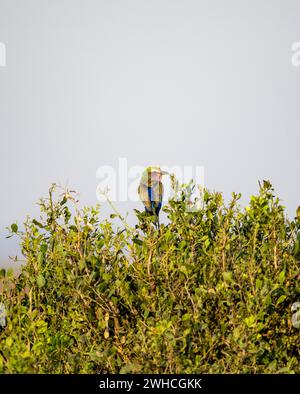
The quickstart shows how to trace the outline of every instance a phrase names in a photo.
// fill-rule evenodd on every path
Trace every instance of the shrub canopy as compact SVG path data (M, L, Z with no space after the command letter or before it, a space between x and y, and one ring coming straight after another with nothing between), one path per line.
M15 277L10 270L0 270L0 302L6 307L6 325L0 329L0 372L13 373L285 373L300 373L300 331L291 323L298 320L297 311L291 312L292 305L300 299L299 271L300 211L293 221L287 219L284 209L269 182L264 181L260 186L258 195L252 196L248 206L243 209L239 204L240 195L233 193L231 201L225 204L221 193L202 190L197 202L197 210L191 208L191 185L183 185L163 209L167 214L169 222L156 230L147 214L136 211L138 223L134 229L117 212L108 220L102 220L100 206L80 209L72 192L64 191L61 195L54 184L50 189L48 197L40 200L41 218L27 219L21 232L14 223L9 231L19 236L26 261L19 276ZM116 228L115 219L122 219L121 227Z

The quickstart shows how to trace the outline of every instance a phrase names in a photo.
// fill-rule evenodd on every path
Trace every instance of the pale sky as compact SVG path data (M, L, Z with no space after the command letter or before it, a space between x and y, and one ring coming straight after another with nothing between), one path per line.
M0 0L0 42L6 46L6 67L0 67L0 163L1 172L0 261L6 263L8 254L16 253L16 241L5 239L5 227L16 221L21 225L27 214L37 214L36 200L46 194L51 181L67 185L80 191L82 204L96 204L97 168L104 165L117 166L119 157L126 157L129 166L153 164L204 166L205 184L210 189L222 191L227 198L232 191L242 192L245 201L258 190L258 179L270 179L292 216L300 201L299 168L300 84L300 68L292 65L292 44L300 41L300 0L146 0ZM140 204L118 203L122 213L133 207L142 208Z

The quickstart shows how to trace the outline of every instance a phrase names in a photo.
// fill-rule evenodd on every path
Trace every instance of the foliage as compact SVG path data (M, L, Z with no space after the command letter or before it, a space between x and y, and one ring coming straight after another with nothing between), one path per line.
M190 193L193 185L183 185L164 208L170 222L156 230L149 217L137 210L138 224L132 229L117 212L110 220L102 220L99 207L79 209L74 194L65 190L60 196L54 184L50 189L48 197L40 201L41 218L27 219L22 232L15 223L11 227L11 233L19 236L26 261L19 276L15 277L10 271L0 270L0 303L4 304L7 311L6 326L0 330L0 372L11 373L300 373L300 333L291 323L293 302L300 301L299 271L300 243L300 213L291 221L287 219L284 211L269 182L264 181L257 196L252 196L249 205L243 209L239 204L240 195L234 193L230 202L225 204L221 193L202 190L196 202L199 209L191 209ZM122 228L116 228L113 217L123 220Z

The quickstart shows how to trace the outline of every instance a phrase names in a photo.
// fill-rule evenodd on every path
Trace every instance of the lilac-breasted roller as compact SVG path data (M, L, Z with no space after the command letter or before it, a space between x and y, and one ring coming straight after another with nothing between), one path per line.
M145 207L146 212L153 214L156 218L156 222L159 228L159 213L162 205L163 195L164 187L163 189L162 176L168 173L163 171L157 166L152 166L146 168L143 173L141 179L138 189L139 196Z

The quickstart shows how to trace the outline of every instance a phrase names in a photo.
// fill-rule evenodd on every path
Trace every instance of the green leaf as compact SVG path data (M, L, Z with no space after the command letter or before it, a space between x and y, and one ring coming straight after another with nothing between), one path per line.
M279 279L280 284L284 284L283 283L285 279L285 270L282 270L279 275L278 279Z
M244 321L249 328L253 327L255 324L256 319L255 316L252 315L244 319Z
M284 301L286 301L284 300L288 297L285 295L281 295L277 301L276 305L277 304L278 305L282 303Z
M233 279L233 275L232 271L226 271L224 272L223 273L223 277L226 282L231 282L235 281Z
M179 245L179 249L184 250L187 244L186 241L185 242L184 240L180 242Z
M134 238L132 239L134 243L139 245L143 245L143 241L137 238Z
M18 229L18 225L15 223L11 225L11 230L13 233L17 233Z
M298 206L296 213L296 215L299 222L300 220L300 206Z
M262 280L259 278L257 278L256 281L256 287L257 289L261 289L263 284L263 280Z
M41 253L45 254L47 251L48 247L46 243L45 243L41 244L41 245L40 249Z
M272 304L272 299L270 295L271 294L267 294L267 295L264 300L265 305L268 306Z
M37 276L37 284L39 288L42 288L45 284L45 279L43 275L41 274Z
M65 196L64 196L60 203L61 207L62 206L67 202L67 197Z
M268 365L268 369L272 371L275 371L277 368L277 361L276 359L274 360Z
M44 228L44 225L35 219L32 220L33 224L34 224L40 228Z
M8 278L12 278L14 276L14 272L12 268L10 268L6 270L6 277Z
M189 321L191 318L191 314L187 313L182 316L182 321Z

